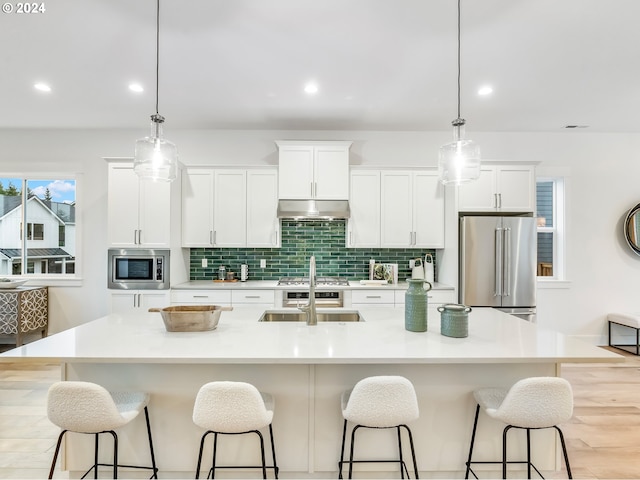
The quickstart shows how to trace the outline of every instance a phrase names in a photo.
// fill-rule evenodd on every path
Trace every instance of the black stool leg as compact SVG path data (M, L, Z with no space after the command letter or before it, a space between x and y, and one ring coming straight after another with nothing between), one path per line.
M201 439L199 452L196 469L195 476L196 479L199 479L199 477L201 466L203 451L206 437L211 433L213 433L211 431L207 431L202 435Z
M94 467L93 465L94 473L94 479L98 478L98 461L99 454L98 456L99 448L99 433L97 433L93 435L95 435L94 448ZM114 474L114 479L116 474L116 472L115 471Z
M52 479L53 477L54 472L57 459L60 449L63 437L67 431L68 430L63 430L59 435L50 470L48 479Z
M349 471L348 478L352 480L353 460L355 437L356 431L360 426L361 425L357 425L353 428L351 436L350 454Z
M207 476L207 479L211 478L213 480L215 477L216 462L217 452L217 448L218 434L216 431L214 434L213 452L212 457L212 467L210 472Z
M418 480L419 478L418 468L416 458L414 445L413 440L412 433L408 426L406 425L402 425L406 430L408 434L409 438L412 457L413 465L414 463L414 468L415 478ZM407 471L407 476L409 477L408 473Z
M398 441L399 455L400 471L401 475L401 479L404 479L404 472L406 469L403 458L402 451L402 444L400 426L396 426ZM407 470L407 477L409 477L408 472Z
M148 436L152 465L153 473L152 478L158 479L157 474L158 470L156 466L154 451L151 431L149 415L146 405L144 409L145 414L146 424Z
M475 415L474 423L472 433L469 450L468 459L466 463L466 468L465 479L469 479L469 474L471 471L471 467L470 467L472 459L472 454L474 446L475 438L477 427L480 409L480 405L477 405ZM475 478L475 473L474 476Z
M345 418L344 422L342 439L341 454L340 460L339 463L339 473L338 478L341 479L343 478L342 471L342 469L344 461L344 454L346 435L347 425L347 421Z
M109 431L113 437L114 443L114 457L113 461L114 465L114 479L117 479L118 459L118 439L117 434L113 431ZM96 471L97 473L97 469L96 467Z
M273 433L272 424L269 425L269 429L271 444L272 454L274 469L274 474L276 479L278 479L279 467L278 469L276 458L274 439Z
M560 438L565 462L565 464L567 471L568 478L571 479L573 478L572 475L569 462L568 455L565 442L564 437L562 432L558 426L554 426L558 433Z
M532 467L531 458L531 450L530 433L530 429L528 428L526 429L527 449L527 465L528 479L531 479L531 465Z
M503 431L503 452L502 471L503 473L502 478L505 479L507 478L507 435L508 431L513 427L511 425L507 425Z

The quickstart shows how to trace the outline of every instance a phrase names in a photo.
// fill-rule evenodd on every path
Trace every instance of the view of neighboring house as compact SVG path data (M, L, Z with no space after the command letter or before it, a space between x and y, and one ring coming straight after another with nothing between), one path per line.
M29 196L27 203L27 226L23 229L22 196L0 195L0 275L20 274L22 267L23 230L26 236L27 260L27 273L73 273L75 268L75 230L76 226L75 215L75 203L63 203L43 200L34 195Z

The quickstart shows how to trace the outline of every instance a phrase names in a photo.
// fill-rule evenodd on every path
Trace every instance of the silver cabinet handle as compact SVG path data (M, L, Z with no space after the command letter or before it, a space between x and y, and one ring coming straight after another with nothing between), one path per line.
M192 295L192 298L208 298L208 295Z
M502 202L501 193L499 193L498 196L498 202L499 208L502 208Z
M214 231L210 230L210 237L209 242L212 246L214 244L213 239L213 232Z
M493 194L494 198L494 208L499 208L498 205L498 194L496 193Z
M213 231L213 243L211 244L216 245L217 239L217 231Z
M317 182L314 182L314 186L313 197L315 198L317 195Z
M243 297L247 299L258 298L256 299L262 298L258 295L245 295L245 297Z
M313 186L313 182L310 182L310 197L313 198L314 196Z
M366 298L369 298L373 299L378 298L378 299L382 297L379 295L366 295Z

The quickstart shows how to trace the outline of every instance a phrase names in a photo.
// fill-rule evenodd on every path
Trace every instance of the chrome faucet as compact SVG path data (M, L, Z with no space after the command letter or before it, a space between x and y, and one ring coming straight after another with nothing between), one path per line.
M309 297L307 305L299 307L299 309L307 314L307 325L312 326L317 325L317 315L315 298L316 278L316 269L315 256L310 256L309 283Z

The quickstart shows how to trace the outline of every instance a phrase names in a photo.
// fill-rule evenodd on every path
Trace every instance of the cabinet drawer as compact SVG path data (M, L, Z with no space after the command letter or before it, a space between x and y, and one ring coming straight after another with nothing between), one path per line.
M352 290L352 304L394 304L394 290Z
M432 290L428 292L428 304L436 304L457 303L454 290ZM395 305L403 305L405 302L405 296L406 290L395 290Z
M273 290L232 290L231 293L232 305L241 304L275 304L275 295Z
M204 304L231 305L231 290L171 290L171 304Z

